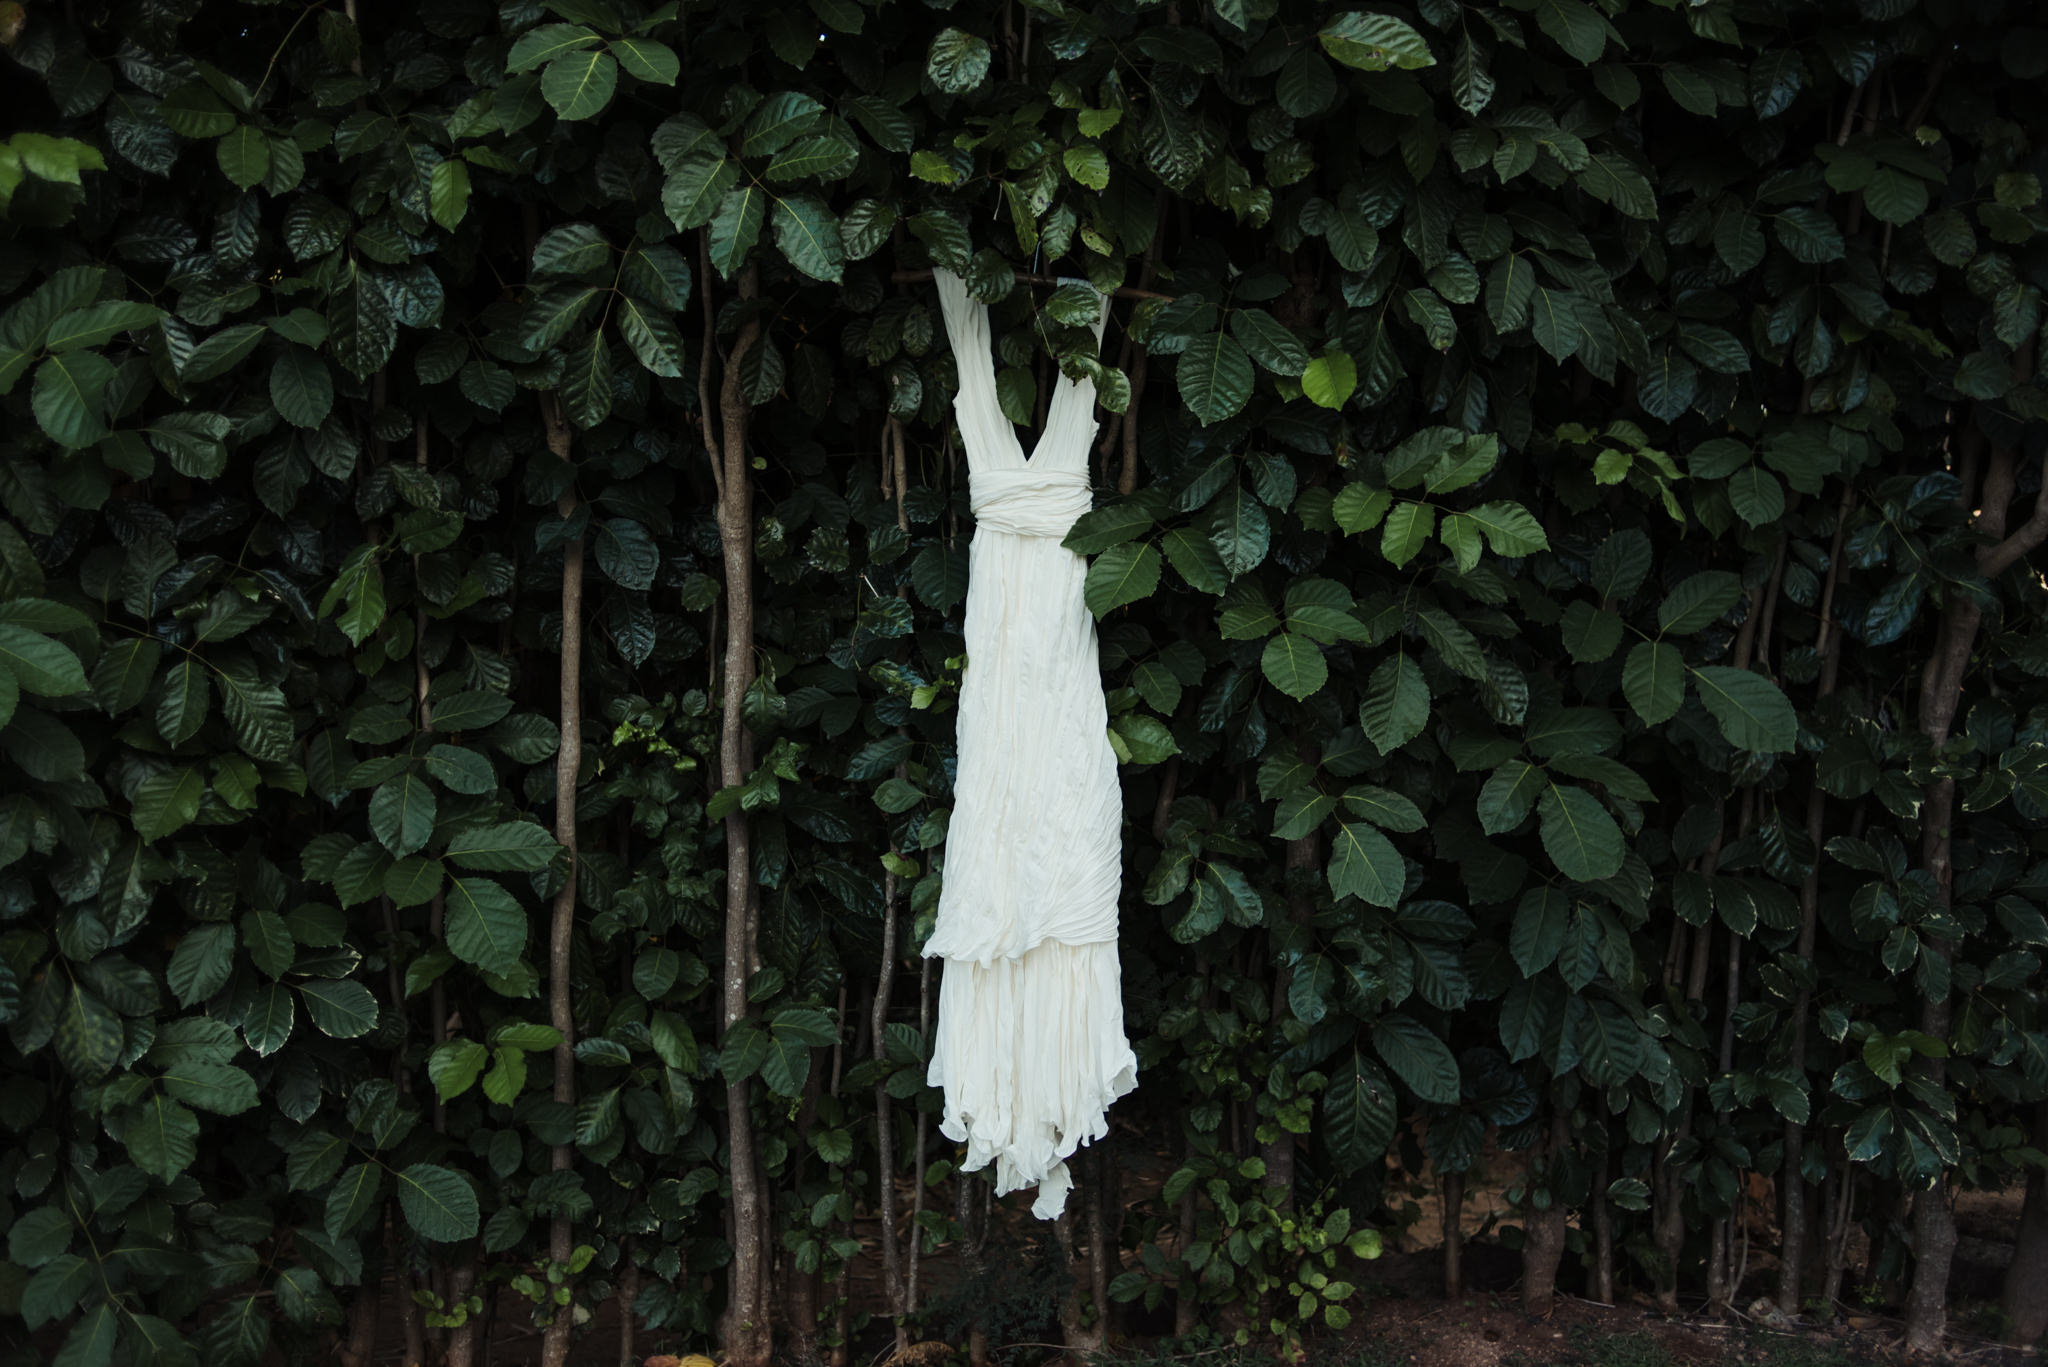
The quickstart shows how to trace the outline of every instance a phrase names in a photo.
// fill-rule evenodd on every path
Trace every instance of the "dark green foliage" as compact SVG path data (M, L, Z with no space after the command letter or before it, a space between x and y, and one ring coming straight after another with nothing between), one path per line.
M1996 537L2023 531L2036 505L2043 444L2043 31L2000 0L1421 2L1353 12L1288 1L1033 3L1030 27L977 7L447 3L340 11L140 3L0 11L28 121L0 153L0 1122L8 1130L5 1307L66 1334L61 1362L243 1360L329 1332L392 1254L481 1259L487 1280L591 1301L637 1259L646 1324L699 1335L713 1322L699 1277L724 1265L725 1081L745 1078L788 1276L837 1273L878 1179L874 1107L933 1115L919 1005L904 986L876 1043L861 1024L893 892L907 972L943 875L970 516L949 420L954 371L924 270L945 265L994 308L1004 411L1028 426L1061 373L1094 376L1103 399L1098 508L1076 525L1127 788L1126 998L1143 1088L1119 1107L1179 1164L1131 1218L1116 1300L1261 1305L1274 1333L1347 1320L1346 1256L1370 1256L1385 1156L1462 1172L1486 1138L1526 1148L1562 1109L1575 1138L1524 1190L1529 1209L1609 1201L1620 1247L1647 1252L1653 1153L1694 1241L1799 1124L1810 1180L1851 1165L1882 1184L1992 1181L2032 1160L2019 1119L2048 1088L2038 966L2048 942L2048 596L2026 560L1986 569L1973 513L2005 498ZM727 594L704 433L752 406L756 769L722 790L710 783ZM586 553L576 866L554 841L563 557ZM746 1019L720 1033L725 816L750 823L759 948ZM546 908L573 875L574 1104L555 1100ZM1922 673L1970 613L1960 703L1939 747L1925 733ZM936 1144L917 1238L954 1240L951 1144ZM1954 780L1953 885L1922 851L1922 804ZM1052 1272L983 1313L1019 1324L1057 1299ZM546 1227L562 1214L586 1251L550 1266ZM1099 353L1094 292L1126 285ZM1876 1220L1879 1265L1901 1273L1909 1251ZM1946 1039L1923 1028L1920 998L1950 998Z

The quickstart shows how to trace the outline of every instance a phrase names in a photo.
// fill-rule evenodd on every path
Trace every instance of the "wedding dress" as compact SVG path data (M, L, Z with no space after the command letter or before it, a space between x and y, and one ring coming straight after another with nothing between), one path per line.
M1038 445L1028 461L998 403L987 313L957 275L940 269L934 274L959 374L955 411L965 446L976 526L970 547L964 629L968 661L959 700L957 776L936 925L923 954L945 959L929 1083L944 1090L943 1134L967 1145L966 1171L994 1164L998 1194L1036 1185L1035 1216L1059 1216L1072 1183L1065 1159L1107 1133L1106 1108L1135 1086L1136 1060L1124 1033L1117 937L1122 803L1115 756L1108 742L1095 622L1083 599L1086 560L1060 545L1076 518L1090 509L1087 457L1096 430L1094 381L1059 378ZM1107 304L1094 325L1099 344Z

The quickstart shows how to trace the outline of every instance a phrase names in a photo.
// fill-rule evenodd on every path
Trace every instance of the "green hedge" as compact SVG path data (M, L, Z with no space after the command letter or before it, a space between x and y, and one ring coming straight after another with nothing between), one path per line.
M1573 1254L1601 1278L1726 1301L1742 1174L1770 1172L1805 1245L1776 1290L1787 1309L1834 1290L1820 1216L1852 1206L1923 1347L1941 1335L1955 1191L2040 1176L2048 1058L2038 967L2048 936L2048 600L2040 575L2048 27L2004 0L1421 0L1356 12L1298 0L656 6L617 0L306 7L177 0L7 4L0 29L26 118L0 153L0 1122L8 1131L0 1302L25 1322L11 1361L241 1363L363 1339L384 1276L430 1305L406 1334L467 1362L491 1287L529 1296L558 1363L582 1308L621 1294L645 1328L761 1363L777 1341L803 1356L912 1301L916 1265L982 1229L923 1080L932 985L917 969L943 867L969 520L929 266L955 268L994 309L1005 411L1028 427L1060 366L1103 394L1097 509L1078 525L1129 803L1123 953L1142 1088L1117 1111L1180 1165L1160 1192L1124 1181L1063 1317L1077 1336L1134 1302L1251 1334L1346 1322L1350 1253L1376 1250L1386 1156L1455 1177L1493 1140L1532 1161L1513 1191L1532 1306ZM836 1307L872 1211L885 1216L884 1306ZM1122 292L1098 358L1085 279ZM2021 1331L2042 1329L2023 1258L2006 1303Z

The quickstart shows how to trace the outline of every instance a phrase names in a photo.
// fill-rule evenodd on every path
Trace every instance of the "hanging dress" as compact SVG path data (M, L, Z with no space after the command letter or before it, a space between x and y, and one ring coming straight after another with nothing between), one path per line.
M936 925L923 954L945 959L929 1083L944 1090L943 1134L967 1146L966 1171L994 1164L998 1194L1036 1185L1035 1216L1059 1215L1072 1182L1065 1161L1081 1145L1106 1136L1108 1105L1135 1087L1136 1059L1124 1033L1117 937L1123 806L1115 756L1108 742L1096 625L1082 595L1087 563L1060 542L1090 503L1088 455L1096 429L1094 381L1058 379L1038 445L1028 461L998 403L987 313L957 275L939 269L934 274L959 374L955 410L967 457L974 517L964 627L967 657L957 716L957 776Z

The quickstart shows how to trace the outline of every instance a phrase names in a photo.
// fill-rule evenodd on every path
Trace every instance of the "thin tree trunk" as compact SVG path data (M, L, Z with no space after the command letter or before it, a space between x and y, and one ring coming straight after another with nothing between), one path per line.
M2036 1344L2048 1330L2048 1173L2037 1166L2029 1170L2013 1255L2003 1285L2001 1305L2010 1325L2010 1341L2021 1344ZM2034 1108L2032 1143L2036 1149L2048 1150L2048 1100L2042 1100Z
M713 320L707 238L700 240L707 345L700 363L700 414L718 491L717 519L725 580L726 637L721 708L719 782L728 787L744 782L753 767L752 738L744 722L744 703L754 676L753 530L748 442L753 412L741 382L742 358L759 340L761 321L751 314L742 322L723 367L716 418L708 405L708 376L713 354ZM726 1082L727 1130L734 1246L724 1327L726 1357L733 1367L765 1367L772 1356L771 1253L766 1236L766 1200L754 1144L750 1079L741 1076ZM726 818L726 906L722 987L722 1029L727 1032L749 1013L747 984L757 952L749 819L737 806ZM740 301L758 293L758 267L749 264L736 282Z
M480 1311L466 1315L463 1323L448 1331L443 1367L477 1367L477 1350L482 1341L482 1316ZM482 1253L480 1245L473 1242L466 1246L464 1259L450 1269L446 1309L452 1310L474 1292L478 1284Z
M633 1243L630 1239L622 1241L620 1261L621 1265L619 1283L615 1296L619 1314L618 1367L636 1367L636 1325L634 1307L640 1288L640 1268L634 1257Z
M1548 1207L1539 1211L1530 1206L1524 1218L1525 1236L1523 1255L1523 1310L1530 1315L1547 1316L1553 1308L1557 1273L1563 1257L1566 1233L1566 1208L1553 1186ZM1532 1191L1540 1173L1546 1184L1560 1168L1570 1142L1569 1119L1564 1107L1552 1100L1547 1142L1538 1155L1532 1155L1529 1179Z
M1059 1315L1067 1361L1074 1367L1082 1367L1091 1356L1102 1353L1106 1347L1106 1327L1099 1310L1092 1325L1087 1323L1082 1294L1082 1281L1077 1272L1077 1228L1085 1222L1098 1185L1078 1154L1068 1161L1075 1181L1065 1207L1055 1223L1056 1238L1062 1253L1066 1278L1059 1295Z
M1807 1231L1807 1184L1803 1175L1805 1124L1788 1118L1783 1127L1783 1159L1779 1179L1781 1202L1780 1261L1776 1303L1782 1314L1796 1315L1800 1306ZM1839 634L1834 629L1832 606L1838 584L1843 542L1854 495L1854 485L1845 480L1838 504L1824 587L1820 602L1816 649L1823 666L1815 699L1827 698L1835 689L1839 661ZM1826 793L1816 778L1809 791L1806 814L1806 833L1815 855L1803 878L1800 895L1801 921L1796 952L1803 969L1812 971L1817 932L1820 856L1825 830ZM1792 1032L1787 1057L1802 1079L1807 1076L1806 1059L1808 1021L1811 1011L1811 988L1802 978L1792 1010Z
M392 1270L395 1284L402 1335L410 1362L424 1363L426 1359L426 1341L421 1310L412 1295L414 1285L410 1260L404 1249L403 1223L394 1207L387 1207L387 1222L385 1236L387 1260Z
M1913 1212L1914 1268L1907 1304L1905 1342L1908 1352L1927 1353L1939 1350L1945 1329L1948 1279L1957 1238L1946 1171L1915 1196ZM1918 718L1921 730L1937 753L1946 743L1961 702L1963 683L1981 624L1981 608L1971 595L1955 594L1944 613L1940 646L1923 671ZM1990 543L1978 551L1979 570L1987 579L2000 576L2048 538L2048 464L2032 518L2008 537L2005 529L2016 482L2015 453L2010 446L1995 446L1975 506L1974 526ZM1937 906L1947 912L1953 901L1952 826L1955 814L1955 781L1942 777L1927 788L1921 815L1923 865L1935 882ZM1954 944L1946 937L1930 937L1921 944L1922 963L1937 962L1938 990L1923 993L1920 1029L1937 1041L1947 1042L1951 1015L1949 980ZM1945 1055L1916 1055L1913 1063L1925 1085L1937 1091L1945 1089ZM2015 370L2031 370L2031 348L2023 348L2015 358ZM1959 491L1965 509L1972 506L1971 490ZM1973 423L1966 441L1981 440Z
M903 1316L905 1309L905 1278L899 1235L896 1223L895 1159L893 1102L884 1081L877 1081L874 1088L876 1111L878 1212L883 1259L885 1296L894 1325L897 1350L902 1351L908 1343ZM882 944L872 1022L874 1056L878 1061L886 1055L885 1032L888 1007L896 969L895 952L897 925L897 879L893 870L885 870Z
M1441 1233L1443 1256L1444 1294L1447 1300L1456 1300L1462 1296L1462 1212L1465 1177L1464 1172L1452 1172L1441 1175L1442 1198Z
M380 1316L380 1287L375 1281L366 1281L356 1292L350 1303L346 1334L339 1346L338 1357L341 1367L372 1367Z
M1612 1211L1606 1197L1610 1156L1602 1153L1598 1177L1591 1194L1593 1222L1595 1241L1591 1299L1604 1304L1612 1304L1614 1299L1614 1245Z
M575 1038L571 978L577 875L577 782L581 759L581 681L583 538L566 542L561 577L561 630L559 684L559 745L556 756L555 837L567 855L563 882L553 901L549 941L549 995L551 1024L560 1034L553 1058L553 1100L571 1107L575 1101ZM572 431L558 398L553 393L542 395L541 409L549 449L567 464L572 456ZM574 1319L568 1307L560 1307L545 1333L542 1348L542 1367L562 1367L567 1362ZM549 1257L554 1263L567 1263L574 1256L575 1232L572 1218L559 1214L550 1222ZM574 1146L565 1144L552 1149L552 1170L565 1171L574 1167ZM566 520L576 515L579 505L573 487L558 499L557 513Z

